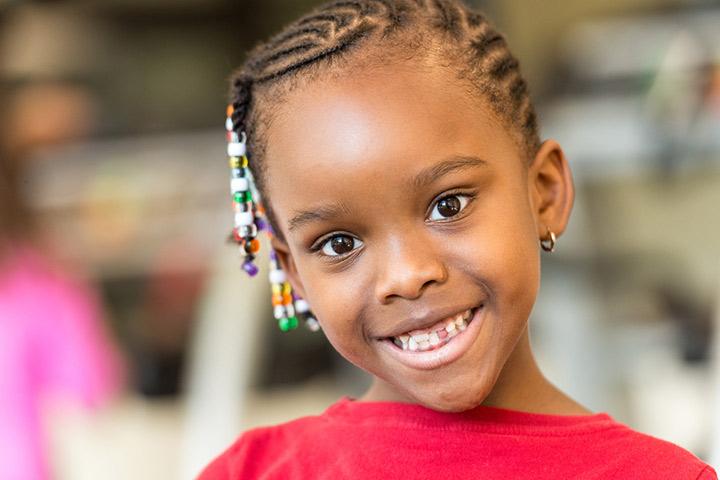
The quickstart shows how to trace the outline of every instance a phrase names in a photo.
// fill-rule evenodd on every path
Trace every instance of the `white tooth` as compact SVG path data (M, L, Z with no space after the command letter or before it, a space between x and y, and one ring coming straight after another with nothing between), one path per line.
M419 345L419 349L424 351L425 350L429 349L431 345L430 345L429 341L424 341L417 344Z
M413 337L410 337L408 344L409 350L414 351L418 350L418 345L416 341L415 341Z
M409 335L400 335L398 338L402 341L400 342L407 343L409 341L410 337Z
M468 320L471 316L472 313L470 309L463 314L463 318L464 320Z
M440 343L440 339L436 332L432 332L429 337L429 342L431 346L435 346L439 344Z
M448 332L448 338L451 338L459 334L459 332L458 330L454 330L450 332Z
M445 328L448 333L449 333L455 330L456 328L454 321L449 323L448 324Z
M455 318L454 322L458 327L464 322L461 316L459 316Z
M467 328L467 324L463 321L458 327L459 330L462 331L466 329Z
M412 336L415 340L418 343L426 341L429 339L429 335L427 333L423 333L421 334L417 334Z

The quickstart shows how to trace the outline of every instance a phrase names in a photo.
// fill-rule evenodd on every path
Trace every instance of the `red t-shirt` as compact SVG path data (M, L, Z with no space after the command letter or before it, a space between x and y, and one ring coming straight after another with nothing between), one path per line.
M278 426L254 429L245 433L226 451L209 465L200 476L200 480L241 479L265 480L320 479L401 479L406 480L437 479L553 479L644 479L703 480L718 479L714 470L687 451L668 442L636 432L603 413L583 416L566 416L535 414L483 406L461 413L441 413L418 405L392 402L358 402L345 396L320 415L301 418Z

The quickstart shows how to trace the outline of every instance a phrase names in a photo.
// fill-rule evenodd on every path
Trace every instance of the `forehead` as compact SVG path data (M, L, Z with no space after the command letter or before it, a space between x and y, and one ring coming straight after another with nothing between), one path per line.
M340 77L309 82L283 97L283 105L277 109L267 133L266 165L268 194L278 217L283 217L284 203L299 201L302 197L297 187L321 186L322 193L331 196L357 187L360 179L376 181L379 188L390 183L390 179L409 175L448 155L475 155L487 160L507 161L517 155L515 144L496 119L490 108L486 108L478 95L472 95L470 86L459 80L451 69L431 68L410 64L354 72Z

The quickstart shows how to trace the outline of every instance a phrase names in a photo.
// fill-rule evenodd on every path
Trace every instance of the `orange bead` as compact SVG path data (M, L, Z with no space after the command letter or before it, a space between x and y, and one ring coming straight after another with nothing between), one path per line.
M226 116L229 117L231 116L234 111L234 109L232 105L228 105L226 109Z
M290 294L283 294L282 299L283 297L283 302L286 306L287 305L292 303L292 295Z
M250 245L251 249L251 253L257 253L260 249L260 243L258 239L256 238L252 240L251 241Z

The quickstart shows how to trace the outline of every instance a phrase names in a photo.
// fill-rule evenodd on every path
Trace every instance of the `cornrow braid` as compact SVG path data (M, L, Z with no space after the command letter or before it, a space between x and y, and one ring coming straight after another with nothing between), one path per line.
M292 80L310 71L316 72L322 68L344 68L333 59L350 57L354 53L380 46L396 47L383 50L390 52L404 52L411 48L418 54L436 51L438 45L457 72L460 78L467 79L516 137L527 158L531 158L539 146L538 125L526 82L520 73L518 60L511 53L505 39L483 15L470 9L460 0L338 0L324 4L287 26L280 32L251 51L243 66L234 74L231 84L232 119L234 131L247 133L250 166L259 191L266 200L266 214L277 236L282 236L265 191L264 141L263 134L268 115L272 114L273 104L263 99L273 97L272 93L280 84L292 89Z

